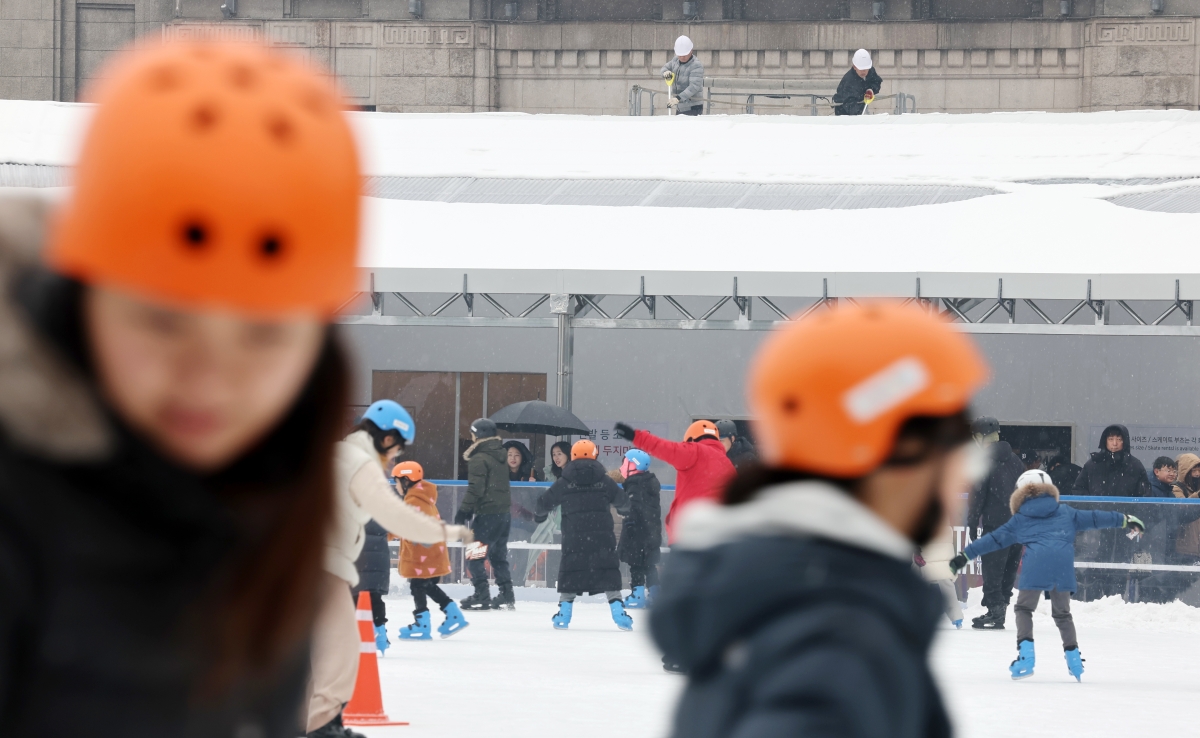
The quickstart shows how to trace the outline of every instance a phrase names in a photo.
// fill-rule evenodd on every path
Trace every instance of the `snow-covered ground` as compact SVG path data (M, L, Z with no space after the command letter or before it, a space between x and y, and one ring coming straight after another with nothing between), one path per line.
M557 606L550 602L519 601L516 612L468 613L472 626L447 641L396 643L380 661L385 706L391 718L410 721L409 727L357 728L371 738L418 738L480 731L492 738L584 738L619 735L623 738L659 738L667 734L673 704L684 680L665 673L646 633L646 613L634 612L635 632L619 632L612 623L606 607L597 603L579 604L570 631L553 631L549 621ZM1001 632L955 631L947 624L937 640L932 660L961 738L1060 738L1064 736L1195 735L1195 683L1200 670L1200 610L1183 605L1129 605L1113 598L1093 603L1072 603L1087 671L1081 685L1067 674L1057 635L1045 602L1034 619L1039 662L1033 678L1013 683L1006 670L1015 653L1013 627ZM392 629L408 620L412 600L396 595L387 599ZM968 619L983 611L978 605L979 590L972 590L972 604L965 614Z

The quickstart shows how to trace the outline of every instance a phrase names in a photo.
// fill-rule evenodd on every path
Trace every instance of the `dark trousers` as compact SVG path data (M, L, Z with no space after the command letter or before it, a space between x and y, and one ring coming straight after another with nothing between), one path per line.
M1045 597L1050 600L1052 617L1059 630L1064 649L1069 650L1077 647L1077 637L1070 609L1071 593L1059 591L1045 592L1041 590L1019 590L1014 612L1016 618L1018 643L1024 640L1033 640L1033 629L1032 616L1041 598Z
M702 115L703 107L702 105L698 105L689 109L679 110L678 115L698 116Z
M983 581L983 606L987 608L1007 608L1012 597L1013 587L1023 551L1022 545L1014 545L981 557Z
M512 581L507 546L511 523L511 517L507 514L484 514L475 516L472 526L476 540L488 546L487 562L491 563L496 585L511 585ZM468 569L473 582L487 582L486 564L482 558L468 561Z
M373 622L374 626L379 626L383 625L387 622L386 611L386 606L383 600L383 593L372 590L367 590L370 598L372 610ZM354 602L357 603L359 590L356 589L351 591L351 595Z
M650 587L659 585L659 576L657 566L653 564L649 564L644 566L630 566L630 581L631 587L643 586Z
M415 608L414 613L420 613L428 610L428 599L432 599L442 610L452 601L438 585L441 577L434 577L425 579L409 579L410 590L414 600Z

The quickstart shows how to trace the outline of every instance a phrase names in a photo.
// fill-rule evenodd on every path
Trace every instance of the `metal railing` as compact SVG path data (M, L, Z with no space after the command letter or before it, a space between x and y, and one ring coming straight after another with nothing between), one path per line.
M810 116L820 115L825 111L837 107L832 100L837 83L826 80L796 80L724 78L706 78L703 85L705 92L705 114L712 114L715 106L721 107L720 112L742 113L756 114L762 111L796 111L807 106ZM643 95L650 95L649 114L653 116L657 108L665 106L656 104L655 96L668 94L663 90L657 90L634 84L628 96L629 116L643 115ZM893 100L892 114L897 115L917 112L916 98L912 94L898 92L876 97L874 104L886 100ZM798 100L807 101L801 106L758 102L760 98L771 100Z

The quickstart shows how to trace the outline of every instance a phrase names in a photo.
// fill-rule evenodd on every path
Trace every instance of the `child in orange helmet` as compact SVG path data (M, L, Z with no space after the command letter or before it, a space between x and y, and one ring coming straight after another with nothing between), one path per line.
M414 624L400 628L399 637L403 640L431 640L431 624L427 600L432 599L446 616L444 622L437 628L442 638L447 638L469 625L458 606L438 585L440 577L449 574L451 570L445 542L428 545L403 539L398 567L400 574L408 580L415 607ZM406 504L413 506L429 517L441 517L437 507L438 490L436 486L425 479L422 466L415 462L402 462L393 468L392 473Z
M560 479L536 501L536 520L540 523L557 507L561 505L562 553L558 583L560 604L558 613L552 617L553 628L566 629L571 621L574 601L579 594L604 592L613 620L621 630L632 630L633 622L623 607L620 566L613 520L609 508L615 506L622 514L628 506L627 496L597 460L598 450L592 441L584 439L575 443L571 450L571 459L564 468Z
M969 338L923 308L891 302L841 306L786 325L768 338L752 364L748 390L763 467L740 475L720 501L697 501L676 521L676 538L651 618L652 636L668 658L690 675L675 716L673 736L699 738L735 735L837 735L841 737L948 738L951 728L926 657L943 608L939 597L912 568L912 555L958 516L962 496L987 468L970 434L967 406L987 375L984 363Z

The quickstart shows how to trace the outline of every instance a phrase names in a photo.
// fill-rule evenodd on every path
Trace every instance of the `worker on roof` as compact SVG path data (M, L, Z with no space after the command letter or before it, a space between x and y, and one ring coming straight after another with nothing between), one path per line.
M881 90L882 79L874 69L870 52L865 49L859 49L854 54L851 69L847 71L840 82L833 98L835 115L862 115L866 107Z
M704 68L694 53L692 40L686 36L679 36L676 41L674 47L675 58L667 62L660 70L664 80L674 80L670 87L669 108L673 108L679 115L699 116L703 110L703 102L701 98L704 76Z

